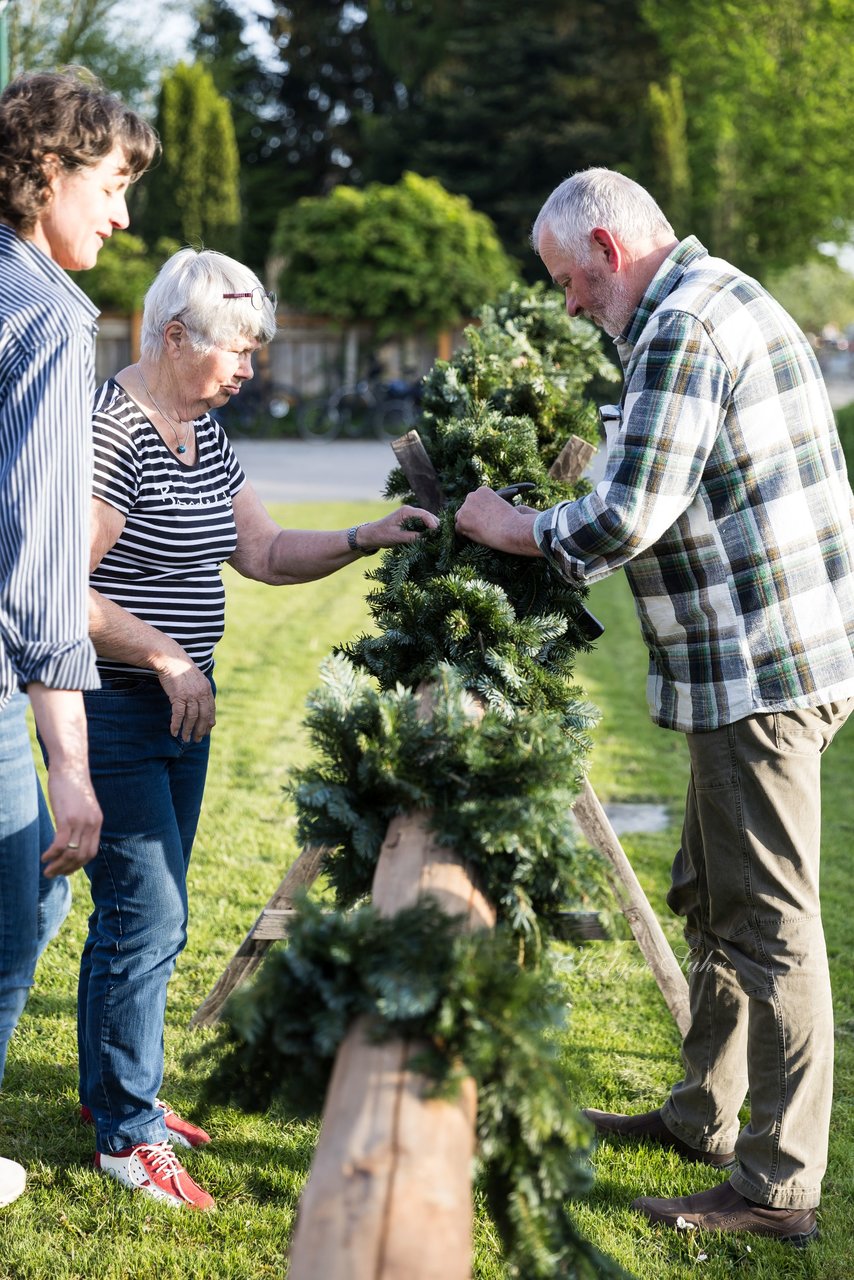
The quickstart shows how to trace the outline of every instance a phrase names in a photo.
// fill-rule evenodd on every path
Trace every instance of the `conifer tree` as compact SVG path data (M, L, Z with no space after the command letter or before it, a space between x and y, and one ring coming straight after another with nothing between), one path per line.
M137 230L150 244L164 235L197 248L210 248L239 257L240 243L239 159L230 105L216 90L211 75L201 64L188 65L180 62L162 81L156 124L164 148L161 162L141 182L141 211L137 221Z

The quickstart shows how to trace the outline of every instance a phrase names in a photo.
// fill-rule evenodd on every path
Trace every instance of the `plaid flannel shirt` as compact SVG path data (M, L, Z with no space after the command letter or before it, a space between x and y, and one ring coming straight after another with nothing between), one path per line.
M758 712L824 704L854 695L854 532L851 489L826 390L809 343L788 314L755 281L712 256L692 236L679 244L660 268L617 346L625 375L621 405L609 424L605 475L594 491L577 501L561 503L539 515L533 532L544 554L566 579L589 583L625 567L650 657L648 696L652 718L662 726L689 732L708 731Z

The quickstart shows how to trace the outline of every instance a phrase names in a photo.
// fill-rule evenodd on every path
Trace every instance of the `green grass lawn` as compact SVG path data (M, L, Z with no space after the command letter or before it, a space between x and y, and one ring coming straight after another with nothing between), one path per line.
M310 1164L317 1129L276 1109L262 1116L200 1104L200 1086L210 1064L211 1032L187 1030L187 1024L295 854L294 816L281 790L304 749L303 706L326 652L368 625L362 564L354 565L322 583L277 590L246 582L227 570L228 628L217 657L218 711L209 784L192 866L190 939L170 988L164 1095L172 1105L205 1125L215 1139L207 1150L187 1153L186 1166L219 1202L215 1215L176 1212L120 1188L91 1170L92 1133L76 1121L74 989L88 901L85 880L77 875L73 915L41 963L35 990L11 1047L0 1109L0 1154L21 1160L29 1168L29 1194L0 1213L0 1280L79 1280L255 1280L282 1275L298 1197ZM846 1280L854 1274L852 1187L854 1060L854 942L848 867L854 813L849 802L854 728L831 749L825 767L825 904L838 1019L837 1087L821 1242L803 1254L760 1240L701 1243L647 1227L627 1206L640 1193L683 1194L709 1185L721 1175L660 1152L603 1145L595 1156L596 1180L590 1196L570 1207L585 1233L639 1280L679 1280L690 1275ZM658 1105L678 1073L678 1036L653 981L624 929L617 941L563 949L572 1028L564 1046L568 1097L580 1105L632 1110ZM622 576L595 588L590 605L608 628L598 650L579 663L579 680L602 712L592 759L592 782L602 800L664 801L672 814L672 827L662 835L625 838L623 842L656 909L662 910L687 773L683 739L653 727L644 706L645 657ZM374 513L368 504L274 509L282 522L309 527L345 527ZM499 1280L504 1274L491 1224L481 1217L476 1225L475 1280ZM681 955L679 927L662 915L664 926Z

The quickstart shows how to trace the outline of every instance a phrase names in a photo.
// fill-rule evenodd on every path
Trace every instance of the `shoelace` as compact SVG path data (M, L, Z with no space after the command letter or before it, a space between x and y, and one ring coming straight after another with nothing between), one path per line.
M137 1149L137 1155L141 1158L145 1157L150 1163L152 1171L156 1175L170 1178L173 1182L178 1194L189 1203L191 1198L185 1192L181 1184L180 1176L186 1172L176 1156L171 1144L167 1139L159 1143L141 1144Z

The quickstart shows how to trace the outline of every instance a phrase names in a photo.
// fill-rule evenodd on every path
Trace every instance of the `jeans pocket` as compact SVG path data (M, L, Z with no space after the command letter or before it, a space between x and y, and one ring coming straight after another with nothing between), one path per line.
M96 693L116 693L143 692L159 686L159 682L156 677L134 676L126 677L109 677L102 679L101 689L92 692Z

